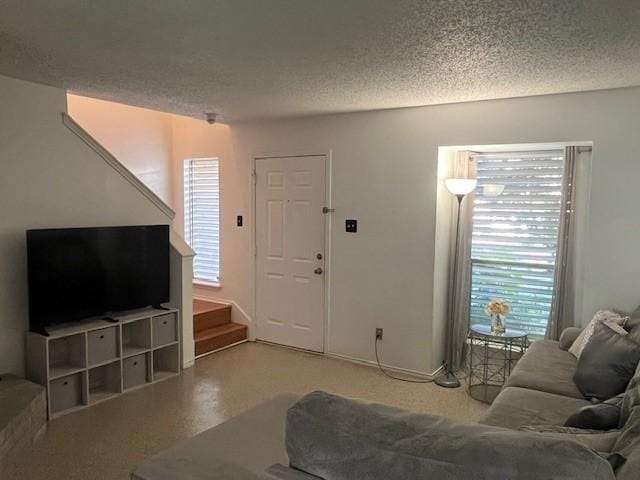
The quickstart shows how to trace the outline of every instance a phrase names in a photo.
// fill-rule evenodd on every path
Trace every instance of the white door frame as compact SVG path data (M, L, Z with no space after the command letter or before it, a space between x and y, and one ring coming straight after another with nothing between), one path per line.
M256 161L262 159L296 157L308 157L325 156L325 206L332 210L332 150L323 152L315 153L293 153L259 154L253 156L251 168L251 188L252 196L251 207L252 223L251 242L252 260L251 284L253 303L252 311L253 323L253 330L250 335L250 340L256 340L257 332L257 276L257 244L256 233L257 229L256 220L257 207L256 182ZM325 248L324 279L324 307L323 330L323 346L322 353L328 353L328 341L330 330L331 252L331 229L333 212L324 215Z

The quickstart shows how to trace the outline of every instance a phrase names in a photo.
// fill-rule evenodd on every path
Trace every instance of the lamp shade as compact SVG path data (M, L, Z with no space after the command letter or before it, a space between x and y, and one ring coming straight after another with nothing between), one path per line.
M487 184L483 186L483 190L484 196L493 197L494 197L498 196L502 194L505 188L505 185L497 184Z
M452 194L457 195L465 195L473 191L477 184L477 179L454 178L446 179L445 182L446 187Z

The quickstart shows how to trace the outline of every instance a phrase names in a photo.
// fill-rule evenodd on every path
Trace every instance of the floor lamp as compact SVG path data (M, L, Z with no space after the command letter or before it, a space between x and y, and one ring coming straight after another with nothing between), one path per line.
M456 297L457 285L458 259L460 228L461 205L464 197L475 189L477 182L475 179L462 179L455 178L445 180L446 187L451 194L455 195L458 201L455 244L452 289L450 297L449 312L447 323L447 333L445 353L445 372L435 380L436 384L442 387L449 388L456 388L460 386L460 382L453 371L453 340L455 315L457 308L457 301Z

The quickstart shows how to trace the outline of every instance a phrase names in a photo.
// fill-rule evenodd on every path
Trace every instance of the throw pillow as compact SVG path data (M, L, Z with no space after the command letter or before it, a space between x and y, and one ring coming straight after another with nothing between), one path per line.
M605 321L614 323L621 326L626 322L627 317L610 310L599 310L594 316L588 325L583 330L571 346L568 351L579 359L584 348L593 334L596 326L600 323Z
M581 429L609 430L618 428L620 413L620 407L624 393L622 393L602 403L583 407L569 417L565 423L565 427L571 427Z
M633 376L640 359L640 345L628 339L615 331L606 324L599 322L596 326L593 334L580 355L573 379L580 392L588 399L601 401L615 396L623 392Z
M628 331L630 336L629 338L637 343L640 343L640 306L636 310L629 314L629 320L624 324L624 328Z

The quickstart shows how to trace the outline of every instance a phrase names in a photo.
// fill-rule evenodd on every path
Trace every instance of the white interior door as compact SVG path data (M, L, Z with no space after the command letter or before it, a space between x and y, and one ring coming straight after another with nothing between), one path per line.
M322 210L325 205L325 156L302 156L296 157L262 158L256 160L256 308L257 326L256 337L261 340L321 352L323 348L325 308L324 295L325 219Z

